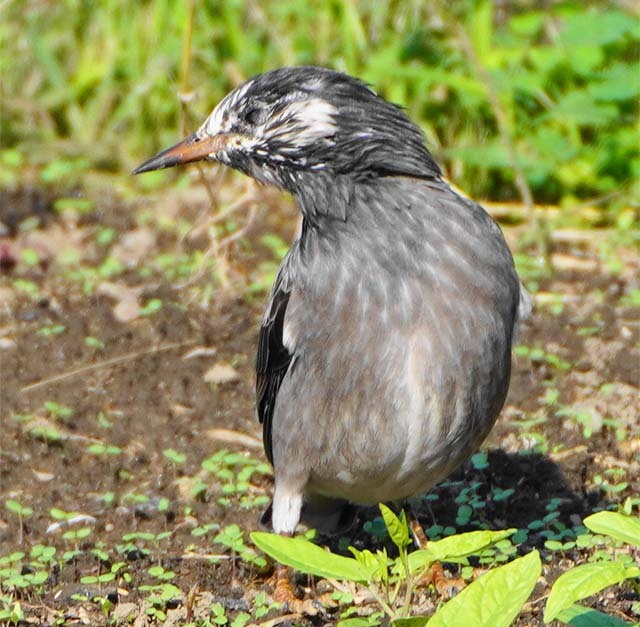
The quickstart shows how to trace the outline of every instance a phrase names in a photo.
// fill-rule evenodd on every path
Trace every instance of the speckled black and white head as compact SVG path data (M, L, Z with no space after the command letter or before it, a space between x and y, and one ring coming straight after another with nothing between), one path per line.
M197 131L190 137L139 166L134 173L163 168L198 160L218 161L242 171L261 182L272 184L297 194L301 185L312 185L319 178L345 176L357 179L380 176L403 175L425 178L439 177L440 170L425 146L422 132L398 107L384 100L362 82L347 75L323 68L306 66L281 68L252 78L225 97Z

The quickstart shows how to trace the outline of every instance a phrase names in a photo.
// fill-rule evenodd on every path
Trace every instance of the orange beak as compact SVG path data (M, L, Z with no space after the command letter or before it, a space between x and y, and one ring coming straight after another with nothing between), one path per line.
M144 162L132 171L133 175L189 163L202 160L219 152L225 148L231 136L228 134L220 134L209 137L199 138L193 134L171 147L162 151Z

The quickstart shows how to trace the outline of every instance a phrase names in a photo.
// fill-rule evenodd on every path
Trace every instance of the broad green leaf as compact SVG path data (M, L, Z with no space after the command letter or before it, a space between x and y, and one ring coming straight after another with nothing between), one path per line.
M528 57L534 65L535 69L541 72L550 72L551 70L565 59L563 51L557 47L541 46L533 46L528 52Z
M448 627L462 624L466 627L508 627L532 592L541 571L541 565L538 552L534 551L505 565L490 571L479 578L439 609L428 622L428 627Z
M381 503L379 507L388 532L391 539L397 547L401 548L407 546L410 542L409 532L405 514L403 510L401 517L396 516L394 512L388 507Z
M361 563L354 559L336 555L310 542L305 537L287 537L265 532L254 532L249 535L253 543L266 554L281 563L307 574L311 574L321 577L364 582L369 581L372 575L372 570L366 567Z
M571 48L571 68L573 73L584 76L590 75L602 65L605 59L604 49L595 45L586 44L584 45L576 45Z
M563 44L570 46L589 44L602 45L617 41L627 32L637 31L639 24L638 20L634 16L618 11L597 12L593 11L583 11L568 17L565 22L565 27L560 37Z
M567 93L559 99L553 112L554 116L561 120L568 118L571 122L580 125L590 125L595 126L604 125L616 118L618 115L618 108L609 104L600 104L594 101L592 97L585 91L577 90Z
M489 546L514 534L517 529L508 529L500 531L493 531L485 530L468 532L447 537L437 541L428 542L426 549L422 549L412 552L409 556L409 565L411 572L437 561L450 561L455 562L472 555L477 554Z
M505 147L497 140L488 139L482 145L478 144L457 147L447 150L447 156L454 158L459 158L468 165L481 165L488 168L508 168L511 160Z
M401 618L395 620L391 623L393 627L423 627L428 624L429 618L425 616L414 616L416 617Z
M640 82L637 78L637 67L631 64L618 63L607 69L594 78L595 80L588 85L587 91L594 99L604 101L624 101L638 96L640 92Z
M556 619L575 627L629 627L630 624L615 617L611 616L590 608L574 604L559 613Z
M377 627L381 623L376 621L372 622L372 620L368 617L351 617L353 618L348 618L338 621L337 627Z
M625 580L630 574L624 563L617 561L615 562L603 562L581 565L573 568L559 577L554 584L548 598L544 615L544 622L550 622L556 618L560 612L571 606L574 602L594 594L607 587Z
M603 511L592 515L584 519L585 526L595 533L608 535L617 540L636 546L640 546L640 519L624 515L616 512Z
M544 17L544 12L532 11L522 14L516 15L509 20L509 27L517 34L532 38L538 33L543 23Z

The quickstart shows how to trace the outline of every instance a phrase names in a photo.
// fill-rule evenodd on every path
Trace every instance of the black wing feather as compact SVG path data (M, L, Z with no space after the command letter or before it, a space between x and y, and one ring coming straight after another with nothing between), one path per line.
M257 374L256 383L257 407L258 417L263 426L263 442L266 455L269 461L273 464L272 441L271 435L273 414L278 391L291 363L292 355L283 343L283 328L286 309L289 301L290 293L282 288L281 282L277 281L272 294L269 310L269 314L263 322L260 331L256 369Z

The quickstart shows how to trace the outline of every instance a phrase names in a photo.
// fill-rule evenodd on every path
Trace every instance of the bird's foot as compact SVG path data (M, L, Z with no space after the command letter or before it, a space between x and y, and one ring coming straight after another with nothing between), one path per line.
M460 578L450 578L445 575L443 567L440 562L433 563L420 583L425 586L433 584L438 594L445 598L449 599L456 595L466 584L464 580ZM419 549L423 549L427 548L428 540L423 528L420 524L416 515L412 512L409 518L410 527L415 543Z
M319 602L311 599L299 599L296 595L288 574L288 568L279 564L276 569L276 580L274 588L274 600L286 611L301 615L316 616L323 608Z
M427 586L432 584L439 595L446 599L452 598L466 586L466 582L461 578L446 577L442 564L436 561L429 569L420 582L420 585Z

